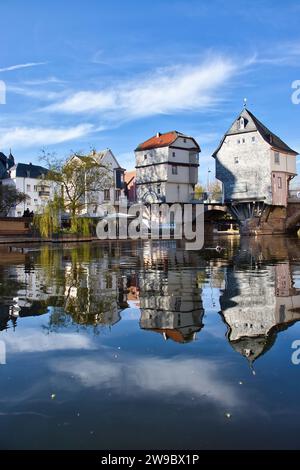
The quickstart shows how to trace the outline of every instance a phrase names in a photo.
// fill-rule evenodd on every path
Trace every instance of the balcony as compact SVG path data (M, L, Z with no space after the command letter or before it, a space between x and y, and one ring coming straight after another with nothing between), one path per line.
M38 196L42 198L49 198L50 196L50 191L46 190L40 190L42 191L38 191Z
M197 153L192 153L192 151L189 155L189 163L191 164L195 164L199 165L199 154Z

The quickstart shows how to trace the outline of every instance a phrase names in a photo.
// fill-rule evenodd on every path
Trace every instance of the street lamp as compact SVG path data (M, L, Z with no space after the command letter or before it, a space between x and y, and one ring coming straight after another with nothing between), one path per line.
M210 175L211 171L208 167L207 183L207 187L208 197L209 203L210 201Z

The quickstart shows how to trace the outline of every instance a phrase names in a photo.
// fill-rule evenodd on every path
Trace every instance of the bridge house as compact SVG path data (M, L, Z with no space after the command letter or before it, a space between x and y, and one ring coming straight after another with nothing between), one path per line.
M176 131L172 131L163 134L159 133L144 142L139 144L135 151L136 161L136 176L137 200L146 204L167 202L165 203L189 203L192 199L195 185L198 181L199 153L201 151L199 146L195 139L191 137Z
M224 202L233 206L240 202L239 210L249 208L249 202L254 203L260 207L265 205L274 206L287 206L289 185L290 181L296 174L296 158L297 152L293 150L254 116L248 109L244 108L225 134L214 154L216 169L216 177L222 182ZM253 211L253 204L249 210Z

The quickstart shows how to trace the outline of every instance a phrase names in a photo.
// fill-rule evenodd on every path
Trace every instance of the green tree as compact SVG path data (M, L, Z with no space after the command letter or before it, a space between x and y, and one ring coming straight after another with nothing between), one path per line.
M57 194L55 194L53 200L48 202L44 208L42 214L36 214L33 221L35 228L37 228L39 232L43 238L47 238L51 237L53 233L58 233L60 229L60 213L63 207L62 198Z
M195 195L195 199L199 199L202 198L204 192L206 192L206 190L204 186L198 183L195 187L195 191L194 189Z
M222 193L222 189L221 185L219 181L215 180L211 185L210 187L210 191L211 199L220 199Z
M76 227L76 220L81 213L89 206L98 202L99 191L110 188L112 184L112 171L105 165L101 164L101 158L94 149L90 154L86 155L75 153L71 154L66 161L56 158L54 154L49 154L43 153L43 158L46 162L48 167L47 179L56 183L61 187L62 201L62 206L65 211L70 213L72 226Z

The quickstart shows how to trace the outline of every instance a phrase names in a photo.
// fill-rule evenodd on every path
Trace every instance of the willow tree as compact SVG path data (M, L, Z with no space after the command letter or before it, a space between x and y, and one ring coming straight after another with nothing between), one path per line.
M111 188L113 171L105 165L101 163L101 155L94 150L87 155L76 153L71 154L66 161L57 158L52 154L44 154L43 158L46 162L48 167L47 179L60 185L62 192L62 203L64 211L69 213L71 217L71 222L73 227L77 226L78 216L84 213L88 213L88 209L92 205L98 206L99 202L99 192Z
M43 212L34 216L34 223L35 229L36 227L43 238L47 238L51 237L54 233L58 233L60 229L60 213L62 209L62 198L56 192L53 199L48 202L43 209Z

